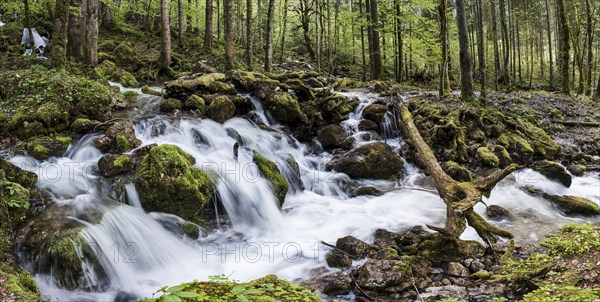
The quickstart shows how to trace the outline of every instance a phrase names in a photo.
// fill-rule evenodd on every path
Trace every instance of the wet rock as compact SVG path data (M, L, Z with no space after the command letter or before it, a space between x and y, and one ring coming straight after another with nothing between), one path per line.
M170 145L161 145L151 149L149 153L141 160L135 172L134 183L139 194L141 202L146 211L157 211L175 214L187 220L197 219L200 210L212 196L214 192L213 184L209 176L203 170L193 167L195 162L194 158L176 146Z
M542 196L546 199L550 201L554 204L563 212L568 215L578 215L587 216L600 215L600 206L594 202L590 200L581 197L575 196L563 195L563 196L547 194L548 193L542 193Z
M285 201L286 196L288 191L288 184L284 177L282 176L280 171L276 164L260 154L254 150L253 155L253 162L257 165L258 169L263 177L270 182L273 187L273 191L281 207Z
M115 297L116 298L112 301L115 302L133 302L137 301L137 297L133 294L123 291L119 291Z
M387 107L385 105L377 104L372 104L368 106L363 110L363 117L374 122L378 124L382 121L387 111Z
M347 119L349 114L357 107L360 102L357 98L353 98L349 99L341 94L334 93L324 96L320 99L318 107L323 116L323 118L326 122L331 124L338 123L342 121Z
M498 167L500 162L499 158L486 147L478 147L476 153L477 153L477 157L481 164L488 167Z
M512 219L512 216L510 212L504 208L500 206L496 205L491 205L486 208L486 214L489 219L496 221L508 220Z
M393 152L389 146L380 142L376 142L363 145L354 149L345 154L339 159L331 161L327 165L337 171L347 174L353 178L387 179L401 172L404 164L403 160L400 156Z
M319 131L317 138L321 143L323 147L328 148L333 148L340 147L344 140L345 136L344 129L339 125L327 125Z
M513 163L509 153L508 152L504 147L497 145L493 147L494 153L498 158L499 160L499 166L500 168L504 168L509 165Z
M133 154L135 156L143 156L148 154L151 149L159 145L155 143L151 143L153 144L146 145L139 148L134 151Z
M83 118L79 118L77 119L71 123L71 130L76 133L82 134L90 132L96 127L100 124L100 122L93 120Z
M361 131L374 131L378 132L379 130L379 126L376 122L366 119L364 119L359 122L358 129Z
M196 95L191 95L191 96L187 98L185 102L183 104L183 108L187 110L196 110L196 111L199 115L203 115L204 114L205 106L205 101L200 96Z
M44 160L50 157L55 156L61 156L67 149L70 143L72 142L72 138L67 136L56 136L52 137L48 136L37 136L29 139L26 145L26 149L29 155L39 160Z
M368 244L352 236L348 236L337 239L336 243L336 247L340 250L344 251L351 257L357 260L365 257L370 248Z
M129 121L120 121L115 123L110 127L106 130L106 136L110 137L114 141L115 150L120 153L124 153L137 147L141 144L140 140L136 138L134 129L133 124Z
M467 288L463 286L449 285L437 287L430 287L426 289L426 292L421 294L420 297L422 299L443 299L454 298L463 299L468 297L468 293Z
M226 96L221 96L212 100L210 104L207 109L206 113L207 117L208 117L220 123L222 123L234 116L236 109L235 104Z
M331 281L327 282L322 292L329 295L340 295L348 293L352 288L352 281L351 277L347 274L342 272L337 272L327 276L325 278Z
M125 155L107 154L101 158L98 162L98 167L102 175L106 177L113 177L120 174L126 173L134 169L134 164L133 159L129 156Z
M504 133L498 138L497 143L507 149L510 153L511 158L516 164L524 165L530 162L533 156L534 151L528 141L521 136L517 134L511 133Z
M102 152L105 153L110 151L112 144L112 140L110 137L106 136L101 136L103 137L96 138L93 140L94 146Z
M304 190L304 186L302 182L300 168L298 164L292 155L288 154L285 158L285 163L288 169L287 170L288 174L284 176L289 180L289 188L292 192Z
M237 70L230 72L227 76L237 87L246 91L251 92L260 99L265 99L269 93L271 93L279 88L281 84L279 81L271 79L266 76L259 73L245 71Z
M307 117L302 111L297 100L292 97L289 93L285 92L276 92L270 93L267 97L267 106L272 115L274 119L280 122L293 125L302 124L308 122Z
M218 81L223 81L226 79L224 74L220 73L211 73L207 74L197 74L186 76L181 77L176 80L165 83L165 91L167 96L171 98L184 99L197 92L206 92L210 91L209 87L213 82Z
M141 89L142 93L157 96L162 96L161 92L153 89L146 85L144 85Z
M364 289L373 290L382 290L389 287L403 285L396 290L400 291L403 287L405 289L411 286L410 280L411 278L411 273L410 263L400 260L388 260L368 259L366 263L356 270L356 281L357 285Z
M451 276L456 277L461 277L465 278L470 276L470 273L468 269L461 264L457 262L448 262L446 266L446 273Z
M383 192L379 191L377 188L370 186L364 186L366 187L361 187L353 191L352 194L354 196L361 196L365 195L378 196L383 195Z
M473 177L471 172L467 169L461 166L457 163L453 161L449 161L447 162L446 162L441 165L445 173L446 173L455 180L462 182L469 182L473 180Z
M160 104L160 111L163 112L171 112L177 110L181 110L182 108L182 103L180 100L173 98L169 98L165 100L163 100Z
M17 183L26 188L32 188L38 180L38 176L33 172L25 170L15 165L0 157L0 171L3 171L5 177L8 181L12 182ZM0 180L3 178L0 174Z
M333 250L335 251L330 252L326 257L326 261L329 266L332 267L337 268L341 268L350 267L352 264L352 258L348 255L339 251Z
M558 181L566 187L570 187L572 182L572 178L570 174L566 170L563 166L555 162L544 160L535 163L531 168L543 175L552 180Z
M572 164L567 167L567 168L569 172L576 176L583 176L584 174L587 170L586 166L582 165L574 164Z
M202 74L211 73L217 73L217 69L209 65L202 61L199 61L193 66L192 71L194 74L199 73L204 73Z

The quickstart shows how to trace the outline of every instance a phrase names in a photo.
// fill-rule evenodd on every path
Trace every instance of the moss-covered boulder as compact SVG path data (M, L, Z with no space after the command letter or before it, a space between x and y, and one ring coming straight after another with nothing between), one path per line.
M321 113L323 118L326 122L331 124L338 123L347 119L349 115L356 107L361 102L356 98L348 98L343 95L335 93L329 93L328 95L322 96L318 102L318 108Z
M134 161L130 156L124 155L111 154L107 154L101 158L98 162L98 167L102 175L106 177L113 177L120 174L126 173L134 169Z
M206 111L206 116L220 123L222 123L234 116L236 109L235 105L228 96L221 96L212 100Z
M29 155L35 158L40 160L44 160L50 157L55 156L61 156L67 149L69 145L72 141L72 138L67 136L37 136L29 139L26 145L26 149Z
M318 302L322 300L308 290L289 282L274 275L270 275L245 283L241 283L229 280L224 277L220 277L215 278L211 281L196 281L179 285L177 288L181 293L191 293L194 297L198 296L203 298L205 301L218 302L243 301L256 302L278 302L282 301L291 302ZM164 302L171 301L168 296L162 296L157 298L146 298L140 301L147 302ZM196 298L184 298L184 301L192 301Z
M173 98L169 98L164 100L160 103L160 111L163 112L171 112L173 111L182 109L182 103L180 100Z
M234 86L230 84L220 81L213 81L213 82L209 84L208 88L211 93L225 94L228 95L235 95L237 92Z
M509 153L504 147L497 145L493 147L494 153L498 158L499 160L499 168L503 168L513 163L512 159Z
M136 87L138 86L138 82L135 78L131 73L124 71L119 80L119 82L122 86L127 87Z
M390 148L386 143L376 142L360 146L350 151L339 158L333 160L326 165L339 172L345 173L354 178L386 179L401 173L404 165L404 160Z
M561 196L544 193L541 195L546 199L550 201L555 205L563 212L568 215L578 215L587 216L600 215L600 206L594 202L590 200L581 197L566 195Z
M371 104L364 109L362 114L364 118L373 121L378 124L382 121L387 111L387 107L385 105L377 104Z
M282 175L279 169L276 164L260 154L254 150L253 155L253 162L257 165L258 169L263 177L271 183L273 190L273 192L278 201L281 207L285 201L286 196L288 191L288 183Z
M137 70L140 63L140 57L138 53L135 49L133 43L129 41L123 41L113 49L113 54L115 58L115 63L120 66L129 70Z
M246 91L251 92L260 99L265 100L267 97L267 95L275 91L282 84L277 80L272 79L262 74L245 71L236 70L227 74L228 79L229 79L240 89Z
M161 92L151 88L149 86L145 85L141 88L142 93L157 96L162 96Z
M20 184L26 188L32 188L38 180L37 174L26 170L24 170L19 167L12 164L6 160L0 157L0 171L3 171L5 177L8 181Z
M463 167L459 164L453 161L447 161L449 162L445 162L441 165L444 172L448 174L449 176L458 181L465 182L469 182L473 180L473 177L471 172L467 169Z
M563 166L555 162L545 160L534 163L531 168L550 179L557 181L567 187L570 187L572 182L572 177L566 170Z
M101 123L98 121L92 120L85 118L78 118L71 123L70 127L73 132L80 134L84 134L93 131L95 127L96 127Z
M131 150L137 147L141 144L140 140L136 138L134 128L132 123L128 121L118 121L109 127L106 132L106 136L112 139L113 145L116 151L120 153L126 152Z
M272 92L267 97L267 108L271 113L274 119L280 122L292 125L302 124L307 122L307 116L303 113L297 100L290 95L289 93L285 92Z
M203 207L214 192L213 183L205 172L193 166L195 162L194 158L176 146L170 145L160 145L151 149L147 155L140 162L135 172L134 183L139 194L143 207L148 211L160 211L175 214L188 220L197 219Z
M333 87L338 90L343 91L347 91L351 89L360 88L365 87L365 83L353 78L338 78L335 83Z
M534 151L528 141L521 136L513 133L503 134L498 138L497 143L505 148L510 152L511 158L515 163L523 165L529 163L533 157Z
M194 110L197 114L201 116L204 115L205 107L205 103L204 99L197 95L192 95L186 99L183 103L183 108L187 110Z
M405 260L390 260L368 259L366 263L361 266L356 272L356 284L364 289L371 290L384 290L390 287L394 287L396 291L406 290L412 286L412 282L411 265L409 261Z
M318 133L317 138L324 148L336 148L341 146L345 138L344 128L339 125L336 124L332 125L328 125L322 128Z
M0 289L0 301L39 301L39 294L35 280L27 270L15 267L7 263L0 262Z
M225 75L221 73L211 73L209 74L196 74L188 76L183 76L173 81L165 83L165 91L167 96L172 98L185 99L191 95L197 92L208 92L211 90L209 88L212 83L216 81L225 81ZM218 87L217 86L213 86L213 89Z
M476 149L477 158L479 161L483 166L492 167L498 167L500 163L499 159L489 148L485 147L480 147Z

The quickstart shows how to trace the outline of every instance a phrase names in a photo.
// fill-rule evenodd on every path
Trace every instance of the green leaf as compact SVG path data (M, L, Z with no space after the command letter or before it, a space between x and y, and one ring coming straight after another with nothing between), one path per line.
M200 297L200 295L196 293L190 292L176 292L175 295L182 298L191 298Z
M170 293L175 293L180 291L184 289L185 288L185 284L181 284L183 285L173 286L168 288L167 291Z
M246 290L245 289L244 294L255 295L263 293L264 292L260 289L248 289L250 290Z
M178 297L173 295L167 295L163 296L163 301L166 302L179 302L183 301Z
M238 295L237 297L240 302L249 302L249 300L243 295Z

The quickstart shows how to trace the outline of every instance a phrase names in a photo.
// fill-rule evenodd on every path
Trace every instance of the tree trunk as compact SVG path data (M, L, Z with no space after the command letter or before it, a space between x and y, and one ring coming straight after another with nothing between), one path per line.
M32 33L30 17L29 1L28 0L24 0L24 7L25 21L25 25L28 30L29 38L28 48L32 49L33 51L34 46L33 33Z
M548 40L549 56L549 84L551 88L554 87L554 83L553 64L553 56L552 39L551 30L550 15L550 11L548 1L549 0L545 0L545 4L547 13L547 36Z
M363 21L364 17L363 12L363 5L362 0L359 0L359 13L361 20L360 24L361 24L360 28L361 34L361 44L362 66L362 76L361 80L366 82L367 66L366 60L365 41L364 28Z
M315 52L312 46L312 42L310 38L310 25L311 21L309 2L311 0L300 0L299 5L300 23L303 30L303 34L304 42L306 48L309 55L312 60L315 60L316 58Z
M477 33L478 55L479 70L481 89L481 95L484 99L487 95L487 91L486 86L487 86L486 79L486 67L484 47L484 39L483 16L483 11L482 0L477 0L476 7L477 5Z
M183 0L178 0L178 40L180 48L185 46L185 28L184 26L185 22L184 9L183 4Z
M81 52L84 36L84 21L82 18L84 14L82 4L82 0L70 0L69 11L68 33L67 52L67 56L75 60L76 61L80 61L82 56Z
M510 73L509 69L510 47L510 43L508 29L506 21L506 6L504 0L500 0L500 20L502 32L503 50L503 67L501 81L506 85L510 85Z
M440 98L445 98L450 96L451 90L448 69L449 47L448 29L447 18L447 0L440 0L438 7L439 20L440 26L440 39L442 47L442 61L440 73L440 79L439 94Z
M560 46L561 70L561 91L566 94L570 94L569 71L569 66L570 36L569 29L566 16L565 8L563 0L557 0L558 8L559 23L560 33L561 31L560 38L561 41Z
M495 0L491 0L490 4L491 6L492 28L493 45L494 53L494 65L495 73L494 86L497 92L499 88L498 86L500 69L500 59L497 29L496 11L496 7Z
M265 54L265 72L272 72L273 58L273 24L275 5L275 0L269 0L267 15L266 31L267 37L266 35Z
M252 20L252 0L247 0L246 3L246 56L248 68L249 70L253 70L253 43Z
M461 98L464 103L475 103L475 98L473 89L472 66L472 60L469 42L469 38L467 25L465 4L464 0L456 0L457 12L457 21L459 37L460 57L461 81Z
M283 21L281 39L281 45L280 49L281 51L280 60L279 60L281 64L282 64L284 60L285 50L285 38L287 34L287 22L288 4L288 0L284 0L283 13Z
M104 1L100 2L102 19L102 20L101 24L102 28L109 29L113 28L114 24L114 21L110 4L106 3ZM150 19L150 5L149 3L148 10L148 31L150 31L152 23Z
M68 34L69 12L69 0L56 0L55 13L54 32L54 36L52 48L52 59L54 64L58 67L64 67L66 60L67 50Z
M373 31L372 35L373 59L373 80L379 80L383 78L383 67L380 46L380 32L378 10L377 4L377 0L370 0L370 10L372 26Z
M397 27L396 31L397 39L397 50L398 54L397 63L397 82L401 82L402 80L403 62L403 41L402 36L400 16L401 16L400 11L400 4L398 0L395 1L396 17Z
M330 0L327 0L327 29L328 35L327 39L328 47L328 58L329 72L332 72L333 70L332 40L331 25L331 16L330 12L331 8Z
M161 67L166 70L170 67L171 63L171 37L170 33L169 10L169 0L161 0Z
M84 37L84 41L83 54L84 62L93 66L97 66L98 60L98 0L84 0L83 3L82 12L84 12L84 27L85 32Z
M585 96L590 96L591 94L593 82L592 79L593 57L593 32L592 19L591 0L586 0L586 5L587 27L587 52L588 56L587 61L588 66L587 67L587 79L585 91Z
M234 62L233 27L233 22L232 18L233 12L233 0L225 0L223 5L224 11L224 21L225 43L225 54L226 52L225 58L226 60L225 69L227 71L235 69Z
M211 0L206 0L205 17L205 23L204 48L205 52L207 52L212 48L213 38L212 30L213 12L213 1Z

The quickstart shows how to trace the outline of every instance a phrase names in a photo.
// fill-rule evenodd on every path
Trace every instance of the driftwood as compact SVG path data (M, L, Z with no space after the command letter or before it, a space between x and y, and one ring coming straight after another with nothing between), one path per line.
M447 212L445 226L442 228L428 225L429 228L457 240L466 228L467 223L475 229L480 237L491 245L497 241L497 236L512 239L513 235L508 231L490 224L472 209L476 204L482 201L482 196L488 196L496 184L518 168L517 164L513 164L482 179L469 182L460 182L453 179L447 174L443 170L431 148L425 142L414 123L413 117L406 104L400 106L401 128L410 145L415 149L417 160L426 168L433 180L437 190L447 207Z
M600 127L600 122L589 122L571 121L554 121L555 123L559 123L566 126L574 126L593 127Z

